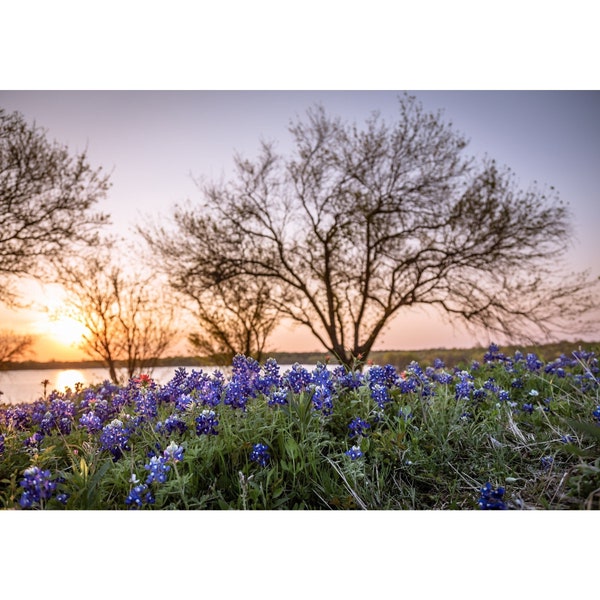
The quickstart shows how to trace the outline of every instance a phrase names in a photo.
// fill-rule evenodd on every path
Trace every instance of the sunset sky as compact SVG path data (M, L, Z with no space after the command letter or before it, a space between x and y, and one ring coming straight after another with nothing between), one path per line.
M376 109L389 121L397 116L397 91L0 91L0 106L9 111L19 111L29 120L46 129L49 137L69 146L73 153L87 148L90 163L111 173L112 187L107 198L98 208L111 214L114 231L130 237L134 226L149 217L167 216L174 203L201 197L193 179L218 179L229 176L235 151L253 159L261 139L276 140L279 151L290 149L289 121L301 115L312 105L319 102L331 113L359 123ZM576 237L567 258L573 270L590 269L594 276L600 276L600 237L597 232L600 221L600 92L553 91L409 91L420 99L428 110L443 110L444 117L470 140L468 152L477 157L488 156L511 168L524 188L535 182L554 186L572 208ZM410 349L441 347L467 347L490 341L484 334L477 340L434 315L417 310L400 314L377 343L375 348ZM71 343L79 332L73 324L49 321L47 313L36 311L11 311L1 308L0 327L35 333L39 340L36 346L36 360L84 358L84 354ZM300 329L282 327L273 336L271 347L277 350L320 350L318 342ZM55 293L32 283L23 288L26 295L42 299L55 308L61 304ZM600 331L591 331L588 339L600 339Z

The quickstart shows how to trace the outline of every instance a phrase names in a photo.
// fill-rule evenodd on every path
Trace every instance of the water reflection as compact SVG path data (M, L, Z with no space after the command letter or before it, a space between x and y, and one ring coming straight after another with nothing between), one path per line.
M67 369L59 372L56 378L55 389L60 392L64 392L67 387L74 391L77 383L81 383L84 387L86 384L86 378L82 371L74 369Z

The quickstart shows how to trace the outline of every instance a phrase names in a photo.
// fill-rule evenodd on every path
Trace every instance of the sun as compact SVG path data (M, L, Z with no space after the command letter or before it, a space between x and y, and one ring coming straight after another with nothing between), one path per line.
M67 316L57 316L49 319L46 327L48 335L52 337L56 341L66 346L71 346L79 344L87 330L79 321Z
M35 332L48 339L65 347L72 347L77 346L83 341L82 337L87 331L84 325L77 319L75 314L65 301L65 294L63 290L56 286L44 285L39 294L41 298L38 316L33 325Z

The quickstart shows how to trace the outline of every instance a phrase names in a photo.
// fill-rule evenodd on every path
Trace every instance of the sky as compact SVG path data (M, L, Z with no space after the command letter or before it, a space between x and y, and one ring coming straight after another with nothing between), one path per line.
M134 227L149 217L168 216L174 203L201 198L196 181L228 178L236 152L253 159L262 139L275 141L280 152L291 148L288 124L317 102L329 112L358 124L376 110L388 121L397 117L397 98L404 90L312 91L308 90L254 91L72 91L0 90L0 107L22 113L26 120L46 129L48 137L78 152L87 150L90 164L110 172L112 187L98 208L111 214L114 231L132 238ZM590 269L593 276L600 276L600 239L597 233L600 217L600 91L465 91L405 90L417 97L429 111L443 110L443 117L470 140L467 151L476 158L487 156L511 168L523 188L535 182L554 186L571 207L576 236L567 258L574 271ZM406 349L468 347L491 341L484 333L475 340L471 334L448 324L435 313L413 310L398 316L375 345L375 349ZM83 358L84 354L49 324L46 314L0 310L1 326L33 331L40 337L35 349L37 360ZM321 350L317 341L301 329L282 326L275 332L270 348L274 350ZM52 301L50 292L31 285L26 293L45 296ZM600 331L590 332L590 339L600 339Z

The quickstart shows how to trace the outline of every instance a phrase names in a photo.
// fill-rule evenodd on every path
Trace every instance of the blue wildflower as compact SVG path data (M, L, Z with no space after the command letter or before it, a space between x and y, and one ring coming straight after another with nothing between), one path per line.
M125 500L125 504L130 505L131 509L141 508L145 504L153 504L155 500L151 492L150 492L147 484L138 484L133 487Z
M391 398L389 393L388 388L383 385L379 384L370 385L371 397L376 403L380 409L383 409L387 403L391 401Z
M493 488L490 482L487 482L484 487L481 488L481 495L478 501L479 506L483 510L506 510L507 508L503 500L505 492L505 488L501 486L496 489Z
M51 474L49 470L41 470L39 467L35 466L27 469L23 472L24 478L18 483L24 490L18 503L23 509L32 508L36 505L42 505L43 501L51 498L56 488L56 482L51 480Z
M258 444L254 444L253 448L250 454L250 460L257 463L261 466L265 467L270 459L270 455L268 451L268 446L260 443L256 443Z
M198 436L203 434L208 435L217 435L218 433L216 428L219 423L215 411L206 409L195 419L196 427L196 432Z
M510 394L508 391L504 390L499 390L498 393L498 399L502 402L508 402L510 399Z
M158 421L155 426L155 430L157 433L170 434L176 431L180 433L184 433L187 429L187 424L178 414L174 414L167 417L164 422Z
M29 438L26 438L23 445L29 448L33 448L39 450L40 445L45 437L43 433L38 432L33 433Z
M459 378L459 382L455 386L455 396L456 400L466 399L470 398L471 394L474 390L474 384L472 375L466 371L461 371L457 374Z
M361 451L360 447L355 445L356 446L351 446L353 447L344 453L352 459L350 460L355 460L363 456L363 452Z
M310 373L298 363L294 363L291 369L286 372L284 378L293 393L297 394L305 390L310 383L311 379Z
M554 462L554 458L551 456L544 456L540 459L540 463L542 470L549 470L552 466Z
M534 353L527 354L526 363L527 369L532 372L537 372L541 370L543 363Z
M0 455L4 453L5 447L5 436L1 434L0 435Z
M268 358L263 367L263 375L257 379L256 384L257 389L267 396L272 389L281 387L282 382L282 378L280 374L280 368L276 360L272 358Z
M167 475L171 465L166 464L168 460L164 457L153 456L150 460L144 467L149 473L146 479L146 483L150 484L154 482L165 483L167 479Z
M268 398L268 406L284 405L288 403L288 392L284 389L279 388L270 391Z
M332 397L333 391L330 387L319 385L314 388L312 399L312 403L315 410L322 412L323 415L330 415L333 411L333 399Z
M596 407L596 408L592 413L592 415L597 422L600 423L600 405Z
M102 421L100 417L92 410L92 411L85 413L80 417L79 422L79 427L85 427L88 433L94 433L100 431L102 428Z
M349 438L364 436L366 432L366 430L370 428L370 424L359 417L357 417L352 420L348 426L350 431Z
M122 456L122 451L129 449L127 444L129 440L130 430L124 426L122 420L114 419L111 423L103 427L100 437L101 450L109 450L116 461Z
M163 455L167 462L171 462L175 463L183 460L183 454L184 450L182 446L178 445L172 440L164 451Z

